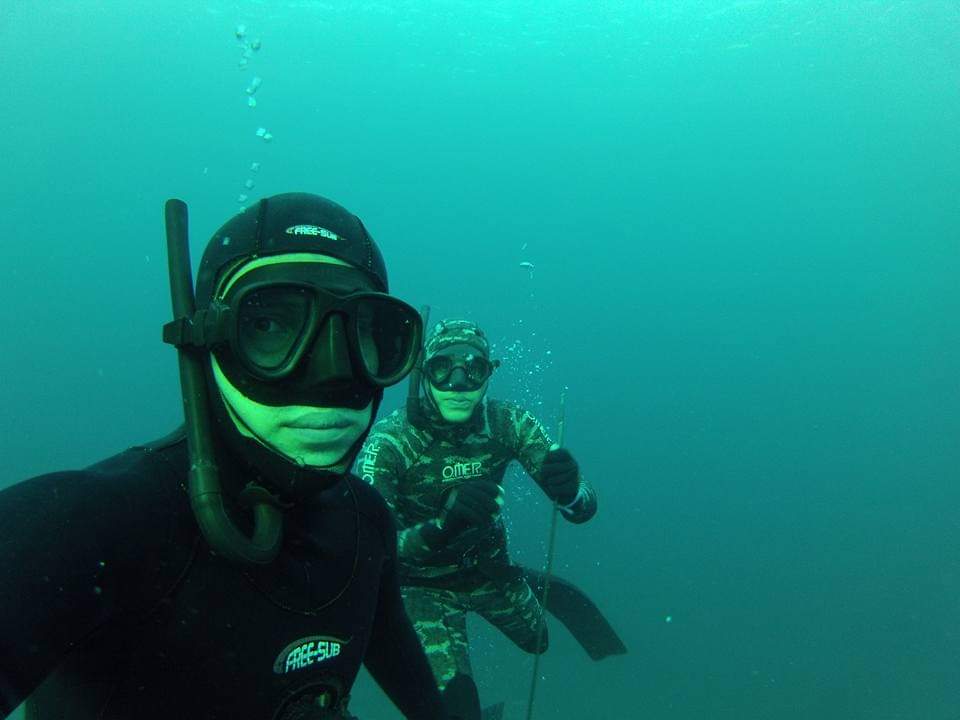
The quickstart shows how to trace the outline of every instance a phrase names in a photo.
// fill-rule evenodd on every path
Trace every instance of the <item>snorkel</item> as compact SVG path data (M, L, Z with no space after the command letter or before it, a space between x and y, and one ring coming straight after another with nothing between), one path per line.
M206 377L204 366L206 354L190 342L194 334L195 300L189 249L187 206L182 200L172 199L165 204L165 221L168 250L168 266L174 320L163 327L163 341L177 347L186 433L190 462L188 490L192 510L204 537L214 551L237 563L262 565L271 563L278 554L281 544L283 524L280 502L264 488L251 483L240 493L238 501L252 510L254 526L253 537L248 537L237 528L227 514L215 456Z
M425 344L421 344L416 361L409 375L409 383L405 409L408 421L414 427L421 428L425 427L427 423L421 402L422 366L425 356ZM422 326L427 328L431 308L425 304L420 311Z

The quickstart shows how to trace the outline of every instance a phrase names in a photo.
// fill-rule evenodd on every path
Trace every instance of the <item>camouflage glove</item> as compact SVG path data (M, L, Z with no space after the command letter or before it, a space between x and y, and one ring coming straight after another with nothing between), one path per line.
M498 514L502 505L503 489L497 484L488 480L466 481L452 490L449 496L439 522L440 529L447 540L470 528L480 527L489 524Z
M539 476L536 480L545 493L551 500L555 500L561 505L568 505L576 499L579 489L579 471L578 464L569 451L562 448L556 448L549 451L543 462Z

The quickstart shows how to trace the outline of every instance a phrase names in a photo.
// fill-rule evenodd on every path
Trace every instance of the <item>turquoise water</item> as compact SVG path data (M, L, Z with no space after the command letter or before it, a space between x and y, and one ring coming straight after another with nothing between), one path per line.
M2 161L0 324L6 329L0 363L0 487L43 471L80 466L167 431L180 420L175 360L158 335L169 315L160 209L168 196L190 202L196 256L212 231L245 201L287 190L318 191L361 215L387 255L395 293L442 316L467 315L485 326L505 360L492 394L521 399L553 425L561 387L568 386L566 442L600 492L600 514L588 526L559 528L556 568L592 594L623 635L631 654L595 664L556 626L538 690L537 718L953 720L960 702L960 570L960 405L958 316L960 312L960 7L954 2L445 2L11 2L0 5L0 157ZM506 700L508 718L523 718L532 661L477 621L474 663L485 700ZM542 564L549 518L547 505L519 473L510 488L511 544L518 560ZM367 677L358 686L352 708L365 719L397 716Z

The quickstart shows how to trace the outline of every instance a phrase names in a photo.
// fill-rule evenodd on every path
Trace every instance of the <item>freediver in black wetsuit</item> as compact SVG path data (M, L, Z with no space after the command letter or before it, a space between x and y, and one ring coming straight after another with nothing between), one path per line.
M395 527L389 511L377 491L347 472L374 421L385 387L403 379L414 362L422 330L417 312L389 294L383 257L359 219L335 203L309 194L284 194L264 200L229 220L209 241L198 272L194 311L186 242L186 207L174 200L166 205L176 319L164 328L164 340L179 347L187 424L167 439L133 448L83 470L42 475L0 491L0 717L29 697L28 715L35 718L316 720L349 717L346 700L362 662L407 719L446 718L426 657L403 609L397 580Z

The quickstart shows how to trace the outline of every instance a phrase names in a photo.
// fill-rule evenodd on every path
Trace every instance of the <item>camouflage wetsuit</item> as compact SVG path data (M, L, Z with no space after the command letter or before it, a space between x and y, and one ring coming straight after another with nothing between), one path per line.
M437 536L437 523L450 490L460 484L485 479L501 484L509 462L516 460L536 479L551 442L539 420L512 403L490 400L481 403L471 420L461 425L444 423L433 410L424 407L425 420L413 426L403 409L376 423L358 459L357 473L377 488L396 515L399 532L399 555L406 609L422 641L438 683L442 688L457 672L470 674L466 626L466 611L476 611L526 652L535 652L541 605L518 570L509 566L504 523L499 515L491 526L466 531L448 544L436 546L429 541ZM597 510L594 488L581 477L578 498L561 512L566 519L577 524L589 520Z

